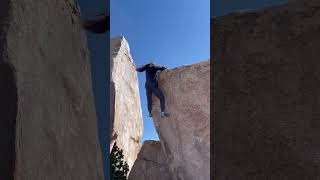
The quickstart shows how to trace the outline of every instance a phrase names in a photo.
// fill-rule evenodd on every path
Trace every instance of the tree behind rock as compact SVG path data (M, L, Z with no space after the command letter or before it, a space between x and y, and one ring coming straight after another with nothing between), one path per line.
M123 150L118 147L116 143L115 143L110 155L111 171L111 180L126 180L127 178L127 174L129 170L129 168L128 163L123 160L124 156L123 154Z

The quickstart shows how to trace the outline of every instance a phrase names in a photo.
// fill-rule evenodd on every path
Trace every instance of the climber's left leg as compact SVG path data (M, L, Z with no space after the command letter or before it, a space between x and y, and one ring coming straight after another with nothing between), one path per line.
M154 84L152 87L152 90L156 97L157 96L159 98L160 102L160 108L161 110L160 115L161 117L165 117L169 115L166 113L165 112L165 98L161 90L158 86L158 84Z

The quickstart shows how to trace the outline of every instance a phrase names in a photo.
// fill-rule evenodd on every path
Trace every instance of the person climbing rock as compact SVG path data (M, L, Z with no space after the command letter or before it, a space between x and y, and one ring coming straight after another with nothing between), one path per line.
M140 67L136 67L136 71L141 72L146 71L146 81L145 85L147 98L148 109L149 113L149 117L152 117L152 93L154 93L156 97L158 97L160 101L160 109L161 107L160 117L166 117L170 114L166 113L165 112L165 99L163 94L160 88L159 87L157 80L157 72L165 69L167 68L163 66L159 66L153 63L148 63L150 64L146 64Z
M90 20L86 19L81 19L81 23L83 28L91 32L100 34L105 32L110 31L110 16L106 14L99 14L101 15L97 15L95 18Z

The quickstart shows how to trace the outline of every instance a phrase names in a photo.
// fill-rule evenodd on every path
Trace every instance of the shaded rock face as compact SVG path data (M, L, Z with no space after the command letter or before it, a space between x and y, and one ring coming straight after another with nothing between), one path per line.
M128 178L130 180L173 180L172 175L170 171L168 166L166 157L162 149L160 141L156 141L148 140L149 141L145 141L131 171Z
M255 12L228 15L214 19L211 25L212 30L212 53L214 61L214 79L213 104L214 108L213 141L213 178L221 180L228 180L232 179L243 180L307 180L320 179L320 113L319 109L320 101L320 84L319 80L320 65L319 61L320 53L320 1L311 1L302 5L298 3L292 3Z
M134 66L133 60L131 56L129 46L124 37L117 37L111 41L111 72L111 84L110 89L112 102L111 106L110 104L113 124L112 126L114 130L118 132L118 136L116 141L119 148L123 149L124 156L124 160L128 163L130 169L131 169L136 159L141 147L140 140L142 136L143 130L143 126L141 106L140 99L137 73Z
M79 25L79 12L74 0L59 1L41 0L43 1L21 0L16 1L10 0L0 1L0 74L1 86L0 90L1 124L1 136L0 141L1 147L0 177L6 179L11 180L14 168L15 180L44 179L48 180L67 179L85 180L90 179L99 180L103 179L101 153L97 135L96 118L92 91L89 59L85 36ZM10 174L3 175L5 162L10 169Z
M7 53L5 52L6 48L6 39L5 37L7 32L9 15L9 1L4 0L0 2L0 84L1 82L0 91L0 113L1 117L0 128L0 148L1 146L0 155L0 177L4 179L10 180L14 180L15 158L15 139L16 129L17 103L17 93L15 75L15 70L11 65L7 63Z
M170 113L170 117L161 119L159 115L160 110L159 105L159 100L153 95L153 118L160 140L162 149L163 149L167 158L168 165L175 179L182 180L206 180L210 179L210 146L210 124L209 120L210 114L210 96L209 92L210 82L210 64L208 60L200 63L167 70L160 72L158 79L160 88L162 89L166 100L166 111Z
M0 175L3 179L12 180L14 176L15 160L15 139L16 127L15 122L16 124L17 108L17 93L15 77L15 72L13 68L9 65L5 63L0 63L0 81L1 85L0 88L0 112L1 116L0 129L0 143L1 147L0 154Z

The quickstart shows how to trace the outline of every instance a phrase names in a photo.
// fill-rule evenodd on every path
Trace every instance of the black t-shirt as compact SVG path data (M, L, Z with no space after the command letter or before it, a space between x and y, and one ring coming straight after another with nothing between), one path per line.
M136 68L137 71L140 72L146 71L146 83L153 83L157 82L157 73L159 70L163 70L167 68L163 66L159 66L154 64L147 64L139 68Z

